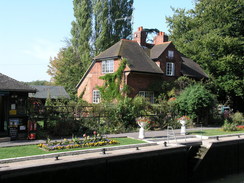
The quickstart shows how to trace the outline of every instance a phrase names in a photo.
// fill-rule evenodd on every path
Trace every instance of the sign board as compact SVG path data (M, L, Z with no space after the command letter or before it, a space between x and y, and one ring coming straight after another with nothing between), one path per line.
M17 113L17 111L15 110L10 110L9 113L9 115L16 115Z
M9 130L9 132L11 140L13 140L17 139L18 135L18 128L16 127L10 127Z
M17 127L19 124L19 119L17 118L10 118L9 121L9 126L12 127Z
M20 126L19 127L19 128L21 131L26 130L26 126L22 125Z

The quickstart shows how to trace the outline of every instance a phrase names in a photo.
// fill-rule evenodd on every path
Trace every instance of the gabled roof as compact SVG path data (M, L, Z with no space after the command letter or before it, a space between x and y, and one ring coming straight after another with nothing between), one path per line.
M200 79L204 78L208 78L208 76L200 66L200 65L195 62L194 61L190 59L185 57L181 57L183 61L181 67L181 73L185 76L192 77Z
M65 98L70 99L70 97L68 93L66 91L63 86L50 86L36 85L32 85L30 86L34 88L38 90L37 91L35 94L29 94L29 97L34 98L45 99L49 97L52 99Z
M158 59L160 56L171 43L172 42L164 42L166 43L159 44L152 47L150 53L150 58L154 60L154 59Z
M142 72L144 72L156 74L163 74L163 71L153 62L152 61L141 46L135 41L127 40L123 39L118 42L100 54L93 59L98 60L103 60L113 58L118 58L122 57L127 59L128 63L128 67L129 67L131 71Z
M37 90L33 88L22 82L20 82L1 73L0 74L0 91L16 91L20 92L35 93L36 91Z

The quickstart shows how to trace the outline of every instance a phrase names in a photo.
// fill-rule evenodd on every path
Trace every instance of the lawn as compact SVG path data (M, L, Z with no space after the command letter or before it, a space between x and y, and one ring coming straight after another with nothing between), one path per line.
M45 151L41 149L36 145L19 146L11 147L4 147L0 148L0 159L3 159L21 157L27 156L38 155L47 154L60 152L73 151L78 150L91 149L104 147L119 146L124 145L137 144L146 143L145 141L128 138L113 138L111 139L115 140L119 142L119 144L103 146L94 147L80 148L69 149L50 151Z
M231 134L244 133L244 130L233 131L229 132L224 131L221 129L206 129L208 130L196 131L192 131L188 132L188 134L193 135L198 135L209 136L224 135Z

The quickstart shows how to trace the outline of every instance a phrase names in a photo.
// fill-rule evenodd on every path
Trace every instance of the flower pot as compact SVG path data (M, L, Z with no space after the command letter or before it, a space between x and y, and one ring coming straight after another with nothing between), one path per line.
M181 135L185 135L186 134L186 130L185 123L186 125L186 120L180 120L181 128Z
M145 137L145 132L144 128L146 127L147 123L145 122L138 122L138 124L140 127L139 133L139 137L137 138L144 139Z

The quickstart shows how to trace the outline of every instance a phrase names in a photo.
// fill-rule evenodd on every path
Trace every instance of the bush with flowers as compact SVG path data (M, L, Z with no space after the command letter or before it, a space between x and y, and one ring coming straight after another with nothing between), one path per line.
M93 133L93 137L87 136L85 133L82 138L73 137L71 140L65 139L64 139L61 141L56 141L52 142L49 138L45 143L38 144L38 148L39 146L41 149L49 151L66 149L81 148L98 146L102 146L107 145L116 144L120 143L118 141L107 138L105 138L101 136L95 131Z

